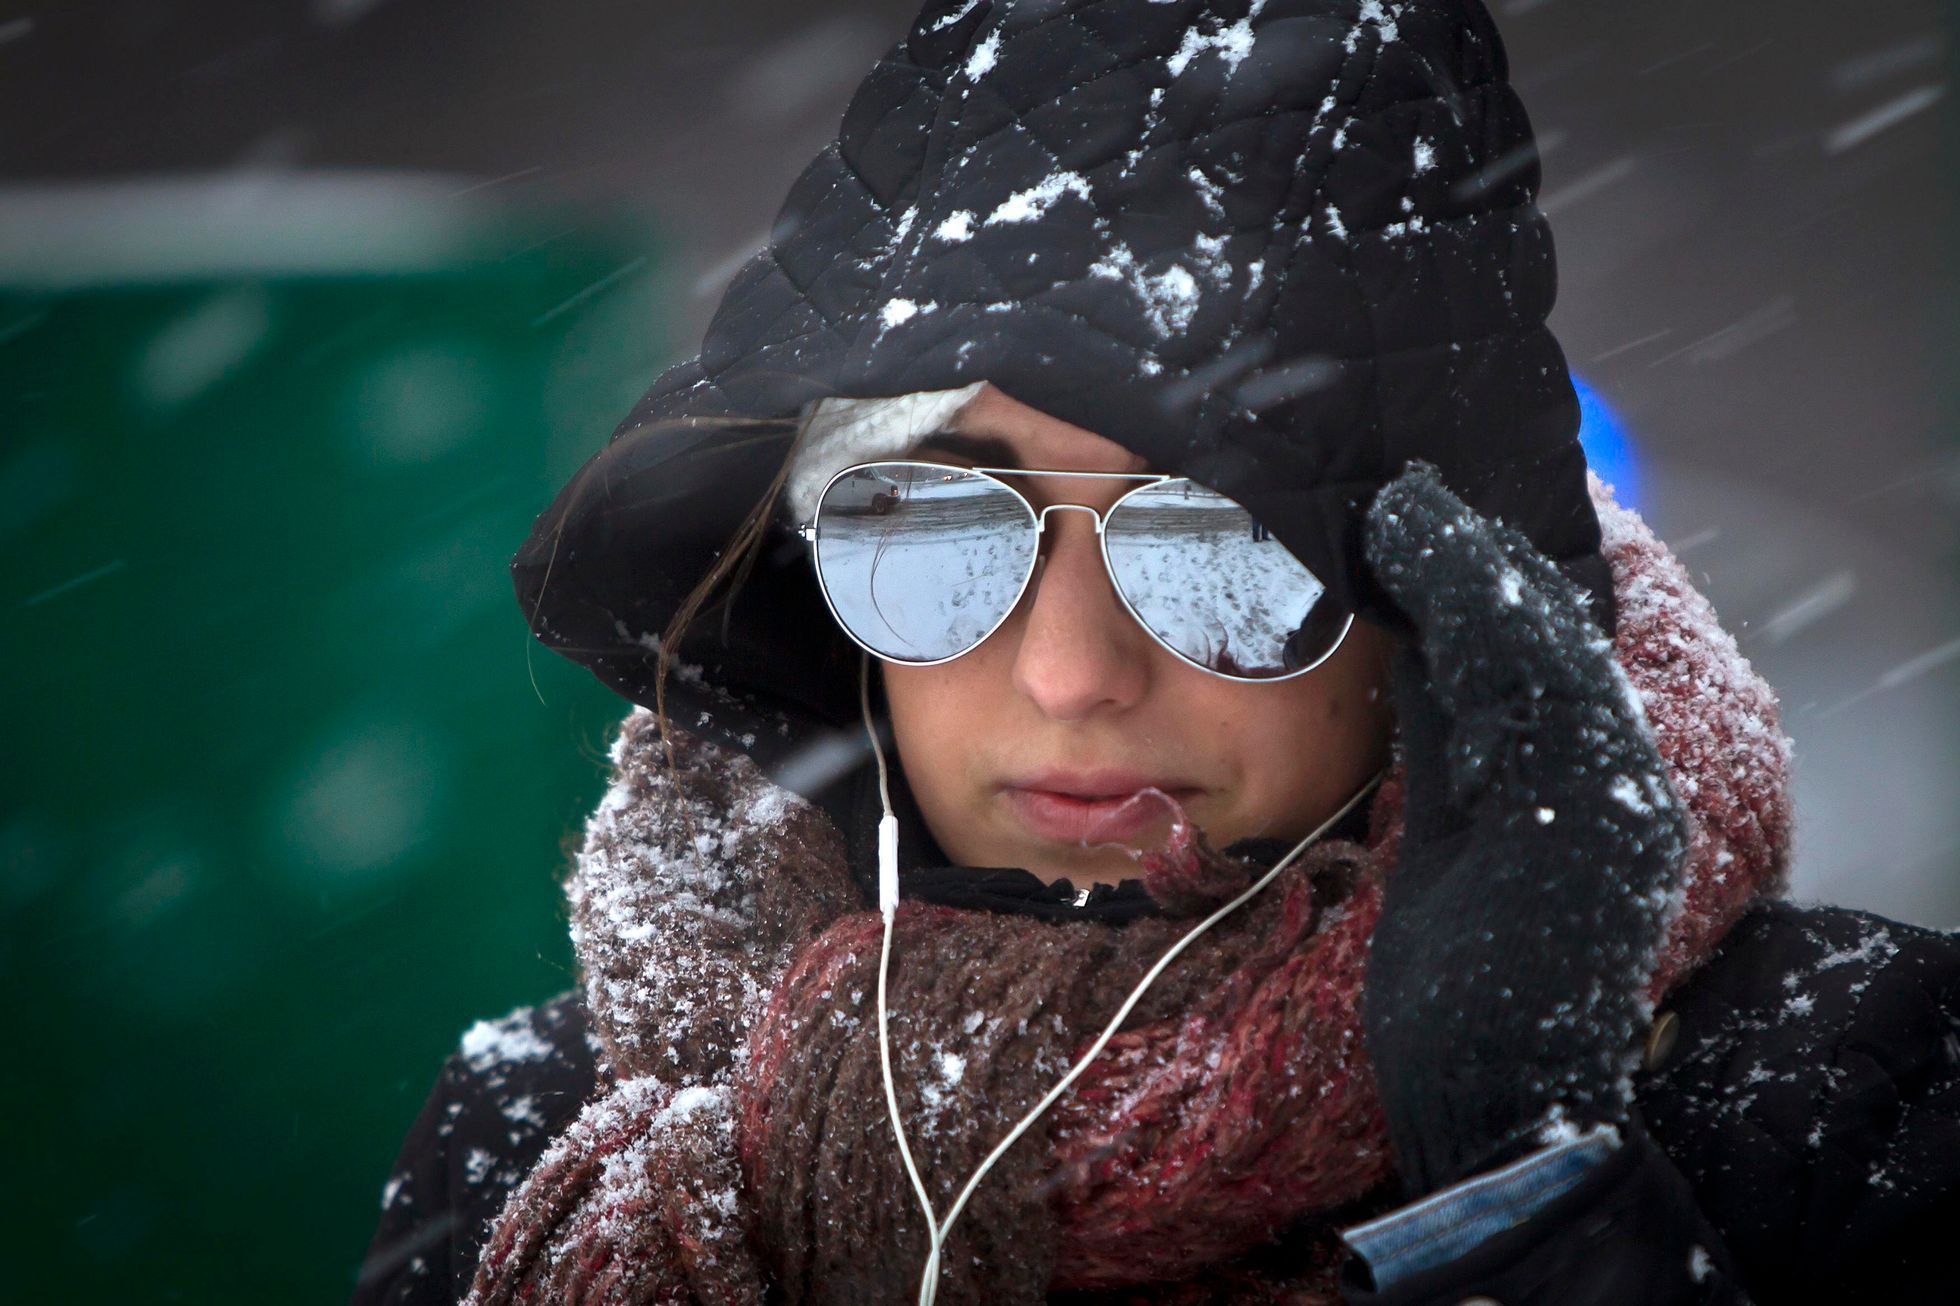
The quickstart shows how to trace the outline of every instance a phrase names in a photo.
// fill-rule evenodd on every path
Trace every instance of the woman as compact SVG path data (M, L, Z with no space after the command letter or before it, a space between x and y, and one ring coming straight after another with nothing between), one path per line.
M533 630L635 703L612 748L614 776L567 882L580 989L469 1030L401 1150L356 1301L1740 1302L1955 1299L1960 1279L1935 1237L1960 1211L1960 943L1860 913L1785 904L1788 750L1772 700L1667 551L1586 472L1565 363L1545 324L1555 280L1528 126L1487 14L1462 1L1258 0L1246 5L951 1L930 5L854 96L837 139L800 177L765 249L732 284L697 357L670 370L539 520L512 569Z

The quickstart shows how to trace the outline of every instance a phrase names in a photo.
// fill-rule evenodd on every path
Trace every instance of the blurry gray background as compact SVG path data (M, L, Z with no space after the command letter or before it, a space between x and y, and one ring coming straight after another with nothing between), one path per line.
M722 285L760 242L791 179L830 136L850 90L916 10L911 0L202 0L0 2L0 387L0 530L5 540L10 752L39 762L0 806L0 977L31 1024L0 1080L38 1179L9 1264L68 1267L22 1300L188 1300L343 1300L395 1145L462 1026L571 983L555 886L562 841L599 793L605 731L624 706L528 643L501 569L523 528L665 362L692 351ZM1798 754L1796 892L1944 928L1960 926L1960 326L1951 225L1955 167L1952 17L1930 0L1494 0L1516 82L1536 125L1562 278L1554 325L1577 374L1634 451L1621 487L1685 560L1780 698ZM163 548L117 534L168 495L190 496ZM87 404L130 356L143 401L111 412ZM277 499L294 482L315 487L314 503Z

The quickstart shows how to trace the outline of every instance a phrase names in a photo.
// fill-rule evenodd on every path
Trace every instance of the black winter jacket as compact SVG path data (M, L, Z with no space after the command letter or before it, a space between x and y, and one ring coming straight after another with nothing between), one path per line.
M1672 994L1657 1017L1635 1098L1648 1132L1530 1220L1457 1259L1377 1295L1356 1262L1346 1296L1356 1303L1457 1303L1480 1295L1509 1306L1597 1303L1940 1303L1960 1301L1960 1262L1943 1241L1960 1222L1960 938L1851 910L1764 903L1742 918L1713 959ZM471 1028L408 1133L382 1195L382 1216L363 1265L352 1306L431 1306L462 1298L483 1240L507 1193L594 1091L596 1043L575 990ZM1040 911L1055 886L1026 881L992 897L995 909Z

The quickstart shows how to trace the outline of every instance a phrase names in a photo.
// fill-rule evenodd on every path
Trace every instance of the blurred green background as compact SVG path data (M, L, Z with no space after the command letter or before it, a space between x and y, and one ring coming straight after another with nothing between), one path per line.
M73 200L0 290L0 515L7 559L0 657L11 765L0 817L0 980L12 1000L5 1077L8 1302L344 1301L396 1146L462 1028L573 983L556 870L602 785L604 745L625 704L531 641L504 570L535 514L653 377L659 251L594 221L498 218L426 188L351 179L311 191L286 224L276 196L254 195L249 226L228 222L225 188L107 197L116 213L148 213L137 252L92 250L96 200Z

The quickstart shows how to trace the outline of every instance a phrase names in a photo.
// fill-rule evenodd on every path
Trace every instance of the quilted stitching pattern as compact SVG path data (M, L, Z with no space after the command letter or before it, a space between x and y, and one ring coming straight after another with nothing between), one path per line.
M665 441L661 422L694 417L794 418L817 397L951 389L985 378L1026 403L1121 442L1162 470L1191 476L1241 500L1350 607L1391 627L1400 620L1359 557L1357 521L1374 491L1414 457L1435 463L1465 501L1518 527L1583 582L1610 589L1577 438L1578 409L1563 355L1545 324L1556 293L1552 240L1534 201L1540 179L1529 126L1488 13L1473 0L935 0L858 87L835 138L794 182L767 244L735 274L699 351L661 376L593 463L646 439L670 452L634 462L644 518L616 505L602 530L575 519L592 511L568 485L538 530L582 542L577 557L555 559L557 606L540 601L531 621L579 644L579 658L636 702L650 696L648 645L678 602L659 578L697 576L751 506L729 487L768 484L786 445L735 434ZM791 548L760 558L712 650L695 650L749 693L790 697L826 716L855 702L844 680L778 664L782 617L816 601L805 557Z
M1379 482L1413 451L1449 468L1494 463L1479 433L1495 427L1509 457L1542 466L1548 448L1564 453L1542 521L1519 523L1557 558L1586 555L1598 545L1578 475L1575 401L1544 323L1555 287L1550 246L1535 208L1536 161L1507 161L1530 141L1492 24L1479 6L1433 0L1225 0L978 3L929 6L859 88L837 139L794 185L769 247L736 278L708 332L698 370L681 364L662 377L621 431L681 414L791 416L815 396L949 388L983 377L1061 417L1110 434L1164 467L1200 475L1245 500L1358 607L1377 597L1355 559L1326 556L1334 524L1301 520L1297 492L1284 502L1266 487ZM1233 381L1313 355L1375 363L1339 371L1330 385L1252 411L1224 387L1188 384L1195 373L1238 345L1248 365ZM1442 369L1403 356L1440 343L1465 356ZM1439 393L1412 404L1403 391L1442 384Z

